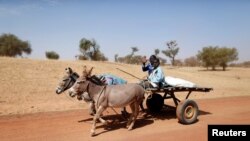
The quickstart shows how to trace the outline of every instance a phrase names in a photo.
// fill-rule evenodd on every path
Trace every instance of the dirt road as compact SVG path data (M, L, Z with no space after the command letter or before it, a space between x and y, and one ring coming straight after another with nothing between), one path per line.
M88 113L86 109L82 110L78 110L61 112L54 112L34 114L19 116L4 116L0 117L0 140L3 141L87 141L91 140L98 141L133 141L137 140L150 141L155 140L159 141L164 140L164 141L181 140L203 141L207 140L207 128L208 124L250 124L250 96L241 97L231 97L215 99L204 99L196 100L200 110L200 114L196 123L189 125L183 125L178 122L173 109L163 111L159 114L153 116L149 115L144 118L140 116L135 125L135 129L131 131L127 131L125 127L126 123L121 119L119 115L114 115L111 109L104 113L106 119L111 122L114 119L119 119L120 122L104 126L99 123L96 132L98 135L94 137L90 137L90 132L92 117Z

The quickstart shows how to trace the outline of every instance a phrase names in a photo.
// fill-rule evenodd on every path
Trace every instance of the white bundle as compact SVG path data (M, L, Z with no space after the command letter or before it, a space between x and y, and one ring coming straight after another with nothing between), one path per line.
M166 76L165 79L165 81L167 84L168 85L176 87L187 87L191 88L196 87L196 84L192 83L192 82L179 78L172 77L170 76Z

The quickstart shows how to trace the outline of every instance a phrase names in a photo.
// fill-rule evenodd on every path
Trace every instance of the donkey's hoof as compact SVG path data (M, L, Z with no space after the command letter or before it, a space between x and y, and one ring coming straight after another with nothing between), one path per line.
M90 136L91 134L91 137L94 137L96 135L95 132L91 132Z
M134 124L132 122L128 127L128 129L129 131L133 129Z
M128 127L128 131L132 130L132 127Z
M126 124L126 128L132 127L131 126L131 122L129 122Z
M90 132L91 137L95 136L95 132L96 131L92 130Z
M104 124L102 125L108 125L110 123L106 121L102 123Z

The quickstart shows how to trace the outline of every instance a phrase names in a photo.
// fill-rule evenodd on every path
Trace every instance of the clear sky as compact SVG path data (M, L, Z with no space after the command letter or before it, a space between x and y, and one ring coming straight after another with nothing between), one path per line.
M11 33L17 35L20 39L29 41L33 50L29 58L45 59L45 51L55 51L60 55L60 59L69 60L73 60L75 55L79 53L79 42L81 38L95 39L100 46L101 50L110 61L114 61L114 55L124 56L131 52L131 47L138 47L139 51L135 54L149 56L157 48L161 50L167 49L166 42L172 40L176 40L180 48L177 59L184 59L188 57L195 56L203 47L210 46L221 46L234 47L238 49L240 62L250 60L250 0L0 0L0 34L7 33ZM169 62L169 58L165 57ZM165 55L161 54L162 58Z

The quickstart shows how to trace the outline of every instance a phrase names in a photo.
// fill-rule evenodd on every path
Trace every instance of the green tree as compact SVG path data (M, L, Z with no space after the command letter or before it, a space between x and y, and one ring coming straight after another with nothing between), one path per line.
M222 47L223 48L218 48L218 52L219 64L223 69L223 71L225 71L227 66L228 66L228 63L234 61L238 60L238 52L236 48L232 48Z
M222 67L225 72L228 63L234 61L238 59L238 52L236 48L232 48L222 47L221 48L217 46L213 47L214 46L203 47L202 51L198 51L197 58L202 62L203 66L207 67L208 70L208 67L212 67L212 70L215 70L218 65Z
M174 67L175 63L175 58L179 51L179 48L177 42L174 40L167 42L166 44L168 48L169 49L163 50L162 49L162 53L171 59L171 63Z
M30 54L32 51L31 47L28 41L23 41L16 36L12 34L2 34L0 37L0 56L9 56L11 57L22 56L23 53L28 54Z
M104 61L108 60L100 50L100 47L94 39L90 40L83 38L80 41L79 48L80 46L80 52L82 53L82 57L80 58L88 59L96 61Z
M59 59L59 56L56 52L52 51L47 51L46 53L45 51L46 58L49 59L57 59L55 60Z
M218 57L216 57L217 53L216 54L217 50L218 47L207 46L209 47L205 47L201 50L203 51L198 51L197 57L202 63L202 65L208 69L210 67L212 67L212 70L215 70L215 68L218 63Z
M80 40L80 43L79 48L80 46L80 51L83 55L84 56L89 57L88 54L89 49L90 50L92 46L92 42L90 40L83 38Z

